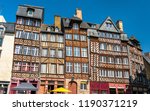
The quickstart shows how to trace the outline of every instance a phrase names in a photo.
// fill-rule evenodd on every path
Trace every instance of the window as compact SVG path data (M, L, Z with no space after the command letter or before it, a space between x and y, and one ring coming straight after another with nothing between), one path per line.
M107 75L107 71L105 70L99 70L99 75L102 77L106 77Z
M59 74L64 74L64 65L58 65L57 72Z
M119 78L122 78L122 71L115 71L115 76Z
M73 29L79 29L79 25L76 23L73 24Z
M39 40L39 34L37 33L33 33L31 39L34 40Z
M31 63L31 72L38 72L39 64L35 63Z
M73 66L71 62L66 62L66 72L72 72L73 70Z
M122 46L122 50L123 52L127 52L127 47L126 46Z
M22 46L16 45L15 48L15 54L22 54Z
M81 64L79 63L74 63L74 73L81 73Z
M87 57L87 48L81 48L81 52L82 56L81 54L82 57Z
M122 59L120 58L115 58L115 63L118 64L122 64Z
M63 50L58 50L58 58L63 58Z
M66 47L66 56L72 56L72 47Z
M80 86L81 91L82 90L86 90L87 88L87 84L85 83L81 83Z
M2 46L3 40L3 38L0 38L0 46Z
M48 49L42 49L42 56L48 56Z
M30 63L24 62L22 64L22 71L30 71Z
M55 49L51 49L50 52L50 57L55 57L56 56L56 52Z
M114 51L121 51L121 49L119 45L114 45L114 49L113 47Z
M113 36L115 39L119 39L120 36L118 34L114 34Z
M108 70L108 77L114 77L114 71Z
M24 33L21 31L17 30L16 33L16 38L21 38L21 33Z
M112 44L107 44L107 50L112 50Z
M114 58L110 57L108 57L108 63L114 63Z
M33 25L33 21L30 19L26 19L25 25L29 25L32 26Z
M107 48L106 43L100 43L100 49L102 50L106 50Z
M74 56L75 56L79 57L80 55L80 48L76 47L74 47Z
M24 39L31 39L32 35L32 33L28 32L24 32Z
M33 11L34 10L30 9L27 11L27 15L29 16L33 16Z
M13 70L16 71L21 71L21 62L14 62Z
M45 64L41 64L41 73L47 73L47 65Z
M74 34L74 40L79 40L79 35L78 34Z
M30 55L31 51L30 47L24 46L23 54L26 55Z
M24 24L24 19L22 17L18 17L17 20L17 24Z
M86 41L86 36L84 35L80 35L81 42L82 41Z
M101 90L101 94L107 94L107 90Z
M42 34L41 39L41 41L47 41L47 34Z
M107 30L108 28L109 30L112 26L112 24L110 23L106 23Z
M59 42L63 42L63 36L58 36L57 40L58 39L57 41Z
M38 56L39 54L39 49L35 47L32 47L31 50L31 55L34 56Z
M129 73L130 72L126 71L124 73L124 78L129 78Z
M128 58L123 58L123 64L128 65Z
M100 62L102 62L106 63L106 57L104 56L100 56Z
M70 34L66 34L65 36L67 37L65 38L71 40L72 39L72 35Z
M51 64L50 72L53 74L56 74L56 64Z
M36 20L34 25L40 27L40 23L41 24L39 20Z
M55 42L56 40L55 35L51 35L50 37L50 41Z
M86 63L82 63L82 73L88 73L88 64Z

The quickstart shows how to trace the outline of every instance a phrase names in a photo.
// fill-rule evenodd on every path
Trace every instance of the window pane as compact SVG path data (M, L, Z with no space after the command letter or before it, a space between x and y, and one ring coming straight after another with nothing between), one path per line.
M87 48L81 48L82 57L87 57Z
M58 42L63 42L63 36L58 36Z
M79 25L76 23L73 24L73 29L79 29Z
M74 56L78 56L79 58L80 54L80 48L76 47L74 47Z
M64 65L59 65L57 69L57 73L60 74L64 74Z
M80 35L81 41L86 41L86 36L84 35Z
M58 50L58 58L63 58L63 50Z
M50 41L55 42L56 40L55 35L51 35L50 37Z
M74 73L81 73L81 67L80 63L74 63Z
M72 47L66 47L66 56L72 56Z
M78 34L74 34L74 40L79 40L79 35Z
M46 34L42 34L41 39L43 41L47 41L47 35Z
M41 73L46 73L47 71L47 65L45 64L41 64Z
M56 64L51 64L51 66L50 70L52 74L56 74Z
M50 52L50 57L55 57L56 55L56 51L53 49L51 49Z
M71 40L72 39L72 35L70 34L66 34L66 39L70 39Z
M22 54L22 46L16 45L15 48L15 54Z
M66 62L66 72L72 72L73 67L71 62Z
M42 49L42 56L48 56L48 49Z
M88 73L88 64L84 63L82 65L82 73Z

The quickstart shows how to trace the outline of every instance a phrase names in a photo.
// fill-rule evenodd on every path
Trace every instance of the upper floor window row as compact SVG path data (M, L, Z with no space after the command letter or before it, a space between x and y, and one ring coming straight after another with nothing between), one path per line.
M66 34L65 37L67 40L74 40L87 41L87 36L83 35L80 35L80 36L77 34L72 34L74 35L70 34Z
M106 38L110 38L119 39L121 37L119 36L121 35L112 33L102 32L98 32L98 36ZM111 27L111 25L108 25L108 27Z
M15 48L15 52L13 53L18 54L22 54L27 55L38 56L39 54L39 48L35 47L30 47L26 46L16 45Z
M121 46L117 44L113 44L105 43L100 43L100 50L105 50L116 51L120 51L127 52L127 47L125 46Z
M35 26L40 27L41 23L40 20L36 20L28 18L18 17L17 20L17 24L19 24L31 26Z
M64 37L61 35L57 35L59 36L55 35L51 35L49 36L46 34L42 34L41 37L41 41L45 41L58 42L64 42Z
M16 33L16 38L30 39L33 40L39 40L39 34L38 33L26 32L17 30Z

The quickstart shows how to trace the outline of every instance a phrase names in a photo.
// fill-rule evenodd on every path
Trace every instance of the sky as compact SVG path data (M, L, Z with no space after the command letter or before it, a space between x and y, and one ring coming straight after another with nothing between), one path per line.
M109 16L111 17L114 23L118 20L123 20L124 32L128 34L128 37L133 36L133 35L140 41L143 52L150 52L150 4L150 0L0 0L0 15L4 16L7 22L15 22L16 18L15 14L16 14L18 4L19 5L26 4L31 5L44 7L45 8L44 17L44 23L47 24L53 24L54 22L54 15L59 15L62 17L72 17L75 13L75 9L78 8L82 9L83 16L83 20L87 22L96 23L100 24Z

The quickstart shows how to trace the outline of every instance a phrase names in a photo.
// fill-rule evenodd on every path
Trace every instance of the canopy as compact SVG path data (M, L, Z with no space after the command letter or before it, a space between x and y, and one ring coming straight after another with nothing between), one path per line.
M30 83L22 83L17 86L13 88L12 89L12 90L21 91L25 91L29 90L33 91L35 91L39 90Z
M55 89L51 91L53 92L71 92L71 91L62 87L58 88Z

